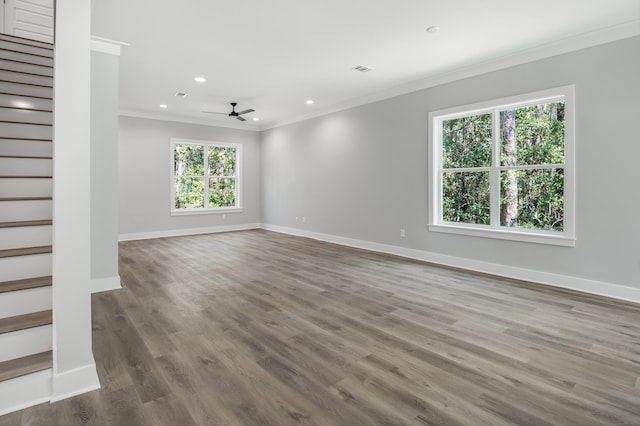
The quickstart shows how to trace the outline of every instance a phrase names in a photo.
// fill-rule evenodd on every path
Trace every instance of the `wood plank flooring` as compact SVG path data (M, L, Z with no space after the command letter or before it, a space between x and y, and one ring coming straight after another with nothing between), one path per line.
M93 343L102 389L53 404L45 404L0 417L0 425L542 425L640 425L640 305L445 268L394 257L266 231L259 230L128 242L120 243L120 273L124 289L93 296Z

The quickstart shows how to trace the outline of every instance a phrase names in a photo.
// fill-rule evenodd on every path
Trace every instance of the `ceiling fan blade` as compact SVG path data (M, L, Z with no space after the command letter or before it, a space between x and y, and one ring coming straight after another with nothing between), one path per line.
M254 112L254 110L252 109L248 109L240 112L238 112L238 115L246 114L247 113Z
M207 111L202 111L202 113L215 114L229 115L228 114L228 113L217 112Z
M241 121L246 121L246 119L242 117L238 116L236 118Z

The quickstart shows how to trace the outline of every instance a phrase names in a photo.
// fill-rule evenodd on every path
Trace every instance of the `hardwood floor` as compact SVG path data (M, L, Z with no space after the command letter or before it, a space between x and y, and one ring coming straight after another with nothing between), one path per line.
M409 260L270 232L257 230L229 233L126 242L120 243L120 272L124 289L93 296L94 351L102 389L53 404L45 404L0 417L0 425L388 425L640 425L640 306L588 295L448 269Z

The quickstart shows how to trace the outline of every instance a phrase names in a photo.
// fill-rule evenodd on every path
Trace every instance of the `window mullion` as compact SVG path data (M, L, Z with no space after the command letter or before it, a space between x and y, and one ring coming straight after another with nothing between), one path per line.
M496 228L500 226L500 143L500 118L499 111L496 109L492 111L492 161L490 173L490 226Z
M435 192L437 195L437 199L432 199L435 205L435 211L432 210L435 219L439 223L443 223L443 181L442 152L442 120L437 120L435 135L434 134L436 147L433 153L435 160L434 166L435 171L432 175L432 179L434 179L436 187Z
M175 207L176 189L177 184L175 165L175 154L176 144L172 142L170 145L171 153L170 173L171 179L171 203L170 208L172 211Z
M204 168L203 166L204 176L203 175L204 182L204 208L209 210L209 167L208 150L209 152L208 146L204 145L203 148Z

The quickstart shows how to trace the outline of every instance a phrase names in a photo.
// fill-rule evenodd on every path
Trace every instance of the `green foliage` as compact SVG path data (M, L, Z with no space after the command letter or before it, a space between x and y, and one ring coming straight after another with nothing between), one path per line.
M517 153L515 165L533 165L564 164L564 102L559 102L519 108L515 110L516 122ZM501 139L501 165L506 165L508 160L505 151L505 141Z
M217 178L213 179L210 179L209 194L209 207L226 207L235 206L236 201L235 190L236 187L234 178Z
M235 176L235 171L236 161L235 148L225 147L211 147L208 149L209 171L209 175L214 176Z
M443 221L479 224L490 225L490 203L489 172L450 172L443 175Z
M492 121L491 114L484 114L482 115L465 117L443 121L442 128L442 159L444 168L487 167L491 165L491 161Z
M500 202L501 218L508 207L517 209L517 221L509 225L521 228L562 231L564 214L564 170L560 168L547 168L517 169L518 166L527 166L564 164L564 102L557 102L514 109L515 121L516 149L507 149L507 141L503 140L504 128L498 129L501 135L500 148L500 165L505 166L516 166L515 180L505 171L500 172L501 197ZM442 142L443 168L462 168L489 167L491 163L492 118L491 113L442 121ZM445 170L443 174L443 220L451 222L486 224L490 223L489 191L489 172L458 172ZM512 196L516 191L518 196L512 199L505 195L508 188ZM505 112L501 112L501 123L510 123L502 119Z
M174 171L176 176L204 176L204 148L200 145L175 145L174 150Z
M196 208L205 208L205 194L208 192L209 201L207 207L211 208L220 207L232 207L236 205L236 149L231 147L206 147L202 145L193 145L182 144L174 146L175 198L175 209ZM205 174L205 157L208 158L208 173ZM208 179L208 185L205 189L205 183Z
M561 232L563 228L564 210L564 169L536 169L532 170L517 170L518 199L518 227L529 229L551 230Z
M192 208L204 208L204 178L193 178L175 177L175 209Z

